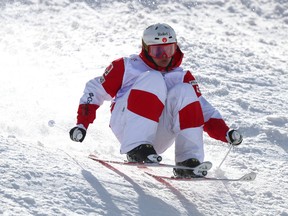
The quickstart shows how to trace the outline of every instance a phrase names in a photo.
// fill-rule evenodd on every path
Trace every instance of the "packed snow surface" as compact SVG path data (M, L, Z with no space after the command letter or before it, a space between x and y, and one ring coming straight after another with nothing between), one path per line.
M111 216L126 215L191 215L288 216L288 156L288 0L233 0L203 1L173 0L169 1L129 0L69 0L0 0L0 65L1 77L0 90L1 94L0 111L0 215L107 215ZM183 67L192 71L199 83L203 95L219 110L229 126L240 129L244 136L244 142L230 152L221 167L217 168L227 153L228 145L211 139L205 134L205 158L214 164L209 176L228 177L238 177L252 171L258 173L254 182L170 182L176 190L171 189L145 174L142 170L132 167L116 166L119 171L115 172L88 158L89 153L95 152L99 157L116 160L124 160L125 156L119 154L119 145L109 128L109 101L97 111L97 119L89 128L85 141L81 143L72 142L68 135L69 129L75 125L78 103L86 82L93 77L101 75L112 60L135 53L139 53L141 48L141 34L146 27L157 22L169 23L177 31L179 45L185 54ZM174 152L173 147L162 155L164 163L174 163ZM172 175L172 170L155 168L154 173ZM56 124L49 125L48 120L54 120Z

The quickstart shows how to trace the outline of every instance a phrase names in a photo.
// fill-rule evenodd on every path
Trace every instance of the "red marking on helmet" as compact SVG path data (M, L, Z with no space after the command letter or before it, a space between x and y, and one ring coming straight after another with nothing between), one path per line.
M167 42L167 38L163 37L165 38L162 38L162 42L166 43Z

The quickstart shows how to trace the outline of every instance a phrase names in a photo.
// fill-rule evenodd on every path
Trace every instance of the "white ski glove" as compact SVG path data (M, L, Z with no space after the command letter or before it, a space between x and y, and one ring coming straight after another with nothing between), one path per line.
M228 131L226 135L226 140L227 138L228 143L234 146L241 144L243 139L242 135L236 130L234 129L232 129Z
M79 125L78 125L70 130L70 132L69 132L71 140L78 142L82 142L84 139L86 135L86 128L81 124Z

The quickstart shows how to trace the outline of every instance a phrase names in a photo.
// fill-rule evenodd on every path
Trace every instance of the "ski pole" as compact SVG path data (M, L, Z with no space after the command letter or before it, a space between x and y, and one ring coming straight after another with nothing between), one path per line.
M219 170L221 166L226 159L231 150L232 150L233 146L234 145L230 145L229 149L225 156L220 164L219 164L218 168Z
M67 131L68 133L68 129L66 129L57 125L56 124L54 120L49 120L48 122L48 126L53 127L55 127L61 130L66 133ZM78 140L82 139L83 135L81 132L77 132L79 133L76 135Z
M68 130L64 128L57 125L56 126L56 122L53 120L49 120L48 122L48 126L50 127L54 127L59 129L63 131L63 132L67 132ZM85 170L82 165L81 165L77 159L72 156L64 150L58 147L57 148L57 149L63 152L75 161L76 164L80 166L83 170ZM79 138L80 139L83 137Z
M49 120L48 122L48 126L51 127L55 127L62 130L62 131L67 132L67 129L64 128L57 125L56 126L56 122L53 120Z

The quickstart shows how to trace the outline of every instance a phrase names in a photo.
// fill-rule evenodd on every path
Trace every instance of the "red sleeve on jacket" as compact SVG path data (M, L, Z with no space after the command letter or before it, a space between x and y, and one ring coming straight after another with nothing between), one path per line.
M121 58L112 62L105 70L105 71L100 79L100 82L106 93L102 92L101 93L94 89L96 94L101 94L97 97L102 97L104 101L105 94L109 94L113 99L121 87L122 85L125 68L124 67L124 60L125 59ZM77 124L83 124L83 126L87 129L90 123L91 124L95 120L96 116L96 110L100 107L94 102L95 103L90 103L92 100L89 103L89 98L88 96L87 103L81 103L78 108L77 117ZM92 92L88 95L93 96L94 96ZM95 88L98 86L95 83L91 86L96 85Z
M207 122L204 122L204 131L212 138L217 139L215 140L220 140L227 143L226 136L226 134L229 129L225 122L222 118L215 118L211 117ZM192 75L190 71L187 71L184 77L183 81L184 83L188 83L192 85L195 91L197 96L199 97L201 96L201 92L197 82L193 75Z
M125 59L121 58L114 61L106 68L104 73L102 77L101 78L101 83L106 92L113 98L117 93L121 87L122 85L125 68L124 67L124 60Z
M184 83L188 83L192 85L196 93L197 97L200 97L201 96L201 92L197 82L196 80L190 71L187 71L184 77L183 81Z
M83 124L83 126L87 129L90 123L94 123L93 122L96 117L96 111L99 107L98 105L94 104L80 104L78 108L77 123L78 124Z
M206 133L211 137L215 139L220 140L227 143L226 134L229 129L229 128L226 124L223 119L210 118L207 122L204 123L204 128L203 128Z

